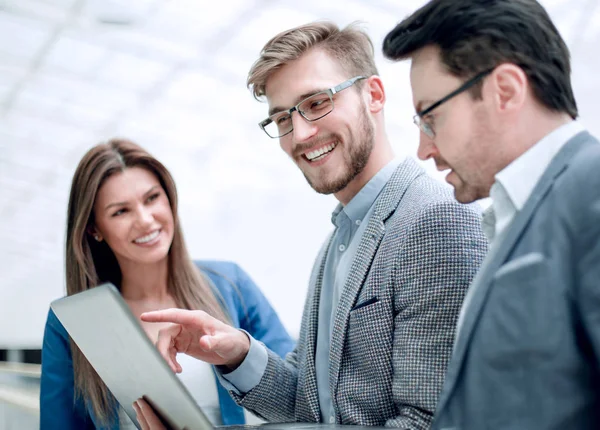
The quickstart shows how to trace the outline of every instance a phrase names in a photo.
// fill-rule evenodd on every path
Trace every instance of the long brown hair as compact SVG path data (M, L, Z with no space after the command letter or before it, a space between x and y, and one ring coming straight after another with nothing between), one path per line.
M94 287L105 282L110 282L120 288L122 275L116 257L105 241L99 242L91 239L90 231L94 224L93 208L98 191L109 176L135 166L147 169L157 177L169 200L174 220L174 236L168 255L168 291L174 298L178 307L189 309L201 309L223 321L229 321L226 312L220 304L208 281L197 268L189 257L177 213L177 195L174 180L165 166L136 144L126 139L113 139L105 143L98 144L86 153L76 169L71 186L68 209L66 240L66 278L67 294L71 295ZM114 414L116 404L108 389L76 345L71 341L75 389L76 396L83 398L87 406L91 408L97 420L106 424L117 418Z

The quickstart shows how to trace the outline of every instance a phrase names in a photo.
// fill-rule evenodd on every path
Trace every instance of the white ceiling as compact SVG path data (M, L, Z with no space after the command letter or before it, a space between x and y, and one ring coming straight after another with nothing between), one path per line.
M333 198L316 195L273 140L268 139L255 124L265 116L266 108L255 101L245 87L246 73L265 42L277 32L312 20L329 18L342 25L361 19L373 38L388 96L387 108L388 132L399 154L415 154L418 130L411 123L412 109L406 64L395 64L384 60L379 53L382 39L398 21L422 4L423 0L353 0L317 1L223 0L219 2L197 0L0 0L0 348L39 347L49 301L63 294L63 240L68 191L73 170L83 153L97 142L116 135L132 138L162 160L173 172L181 195L181 215L189 247L194 257L227 259L239 262L261 286L291 332L297 333L309 270L322 240L330 228L329 214L335 204ZM600 9L598 0L543 0L572 51L575 89L583 121L593 133L599 134L597 100L600 96L598 45L600 38Z

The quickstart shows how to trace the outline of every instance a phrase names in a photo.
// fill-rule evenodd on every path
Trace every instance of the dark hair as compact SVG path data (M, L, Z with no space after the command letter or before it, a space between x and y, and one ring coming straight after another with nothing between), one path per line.
M577 108L570 81L571 66L568 48L544 8L536 0L432 0L397 25L384 39L383 52L386 57L393 60L405 59L425 46L434 45L440 47L442 63L450 73L465 80L503 63L511 63L520 67L526 75L537 100L551 111L566 112L574 119L578 116ZM471 93L475 98L481 97L481 84L474 87Z

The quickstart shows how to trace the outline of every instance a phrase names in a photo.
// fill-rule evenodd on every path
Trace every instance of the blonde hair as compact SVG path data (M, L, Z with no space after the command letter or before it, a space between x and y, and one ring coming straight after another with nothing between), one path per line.
M265 44L259 58L250 69L247 80L247 85L257 100L264 96L267 81L272 74L286 64L299 58L309 50L315 48L322 49L334 59L338 61L342 68L349 73L350 77L361 75L367 77L378 74L374 59L374 48L369 36L354 22L341 30L335 23L328 21L318 21L287 30L278 34Z
M115 139L95 146L86 153L80 162L73 177L68 206L66 244L66 278L67 294L71 295L94 287L105 282L111 282L120 288L122 275L117 260L109 246L104 242L97 242L91 239L90 228L94 224L93 207L98 191L109 176L135 166L144 168L156 176L168 197L174 220L174 235L172 244L168 254L168 291L174 298L178 307L189 309L200 309L225 322L229 320L217 297L211 288L209 280L204 277L189 257L177 213L177 194L174 180L164 165L136 144L126 139ZM71 341L75 390L76 396L82 398L101 423L106 424L117 418L114 414L115 401L110 395L109 390L75 344Z

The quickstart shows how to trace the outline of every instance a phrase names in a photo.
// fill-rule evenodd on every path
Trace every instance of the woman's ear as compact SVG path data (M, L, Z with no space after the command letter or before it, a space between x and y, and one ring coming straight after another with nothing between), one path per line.
M98 232L96 228L92 226L91 226L87 228L87 233L91 235L97 242L101 242L103 240L102 235Z

